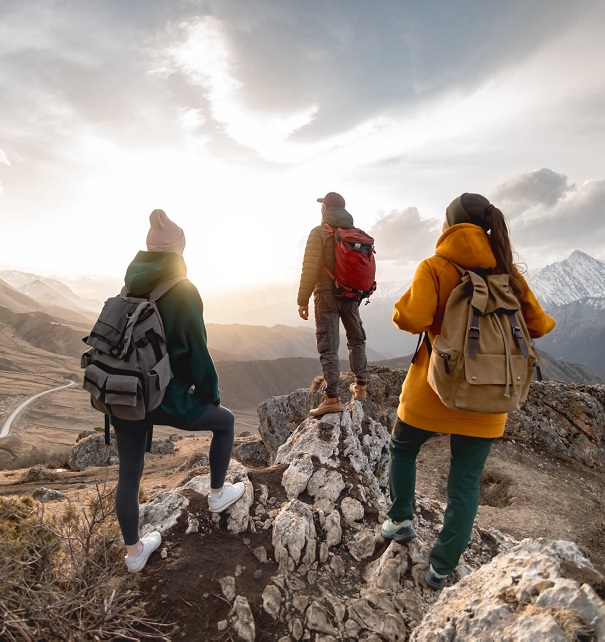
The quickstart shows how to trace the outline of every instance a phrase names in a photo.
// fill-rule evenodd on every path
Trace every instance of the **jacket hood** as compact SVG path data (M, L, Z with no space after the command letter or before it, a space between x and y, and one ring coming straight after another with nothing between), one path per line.
M147 294L164 281L179 276L186 276L187 270L183 257L179 254L172 252L153 252L139 251L128 267L125 276L125 285L129 293L136 296Z
M480 268L487 269L496 267L496 261L491 248L488 235L483 229L473 223L461 223L448 228L439 238L436 245L436 252L465 268Z
M345 229L350 229L354 227L353 218L351 214L347 212L345 208L335 207L326 209L322 216L322 223L326 223L332 227L335 228L339 227Z

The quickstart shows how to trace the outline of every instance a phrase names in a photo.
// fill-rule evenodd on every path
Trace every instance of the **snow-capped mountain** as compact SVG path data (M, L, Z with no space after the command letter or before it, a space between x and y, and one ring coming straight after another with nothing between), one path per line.
M543 306L555 320L557 325L551 333L538 340L538 347L556 358L590 367L598 372L605 372L605 262L596 259L576 249L566 260L551 264L539 270L532 271L528 276L530 286Z
M551 264L538 270L532 270L528 276L531 288L546 310L583 299L587 297L605 297L605 262L596 259L579 250L575 250L570 257L562 261Z

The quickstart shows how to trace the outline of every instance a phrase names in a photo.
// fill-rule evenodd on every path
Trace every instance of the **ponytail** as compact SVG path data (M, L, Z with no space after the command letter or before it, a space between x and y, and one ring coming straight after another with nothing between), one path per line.
M496 272L502 274L509 274L511 287L515 295L519 298L522 290L520 281L518 277L521 271L513 258L513 249L510 240L508 224L502 211L490 203L488 199L478 194L465 193L453 201L448 208L449 214L447 219L453 218L455 223L464 221L456 220L459 216L456 211L458 206L467 215L471 222L479 226L486 231L496 262Z
M510 240L508 225L504 215L500 209L493 207L489 215L491 224L488 234L491 248L496 260L497 272L509 274L511 287L515 295L519 298L521 294L521 284L517 276L521 272L513 260L513 249Z

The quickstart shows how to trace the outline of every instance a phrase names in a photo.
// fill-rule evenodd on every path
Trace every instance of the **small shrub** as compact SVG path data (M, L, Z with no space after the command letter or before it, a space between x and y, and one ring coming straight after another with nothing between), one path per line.
M45 640L168 640L172 627L154 621L146 617L140 605L141 597L132 578L124 572L113 505L113 492L97 486L95 497L84 510L79 511L70 503L62 515L52 520L44 518L44 505L35 503L30 497L13 500L0 499L0 578L0 638L3 642Z

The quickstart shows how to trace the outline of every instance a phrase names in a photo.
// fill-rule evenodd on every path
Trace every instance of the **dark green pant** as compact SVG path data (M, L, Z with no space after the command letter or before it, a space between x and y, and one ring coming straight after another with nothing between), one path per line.
M450 574L455 568L470 539L473 524L478 509L480 482L485 463L494 440L452 434L450 441L451 458L447 487L447 503L443 527L430 554L429 560L436 572L442 574ZM398 420L394 427L390 442L389 473L389 487L392 504L387 515L394 521L412 520L414 516L414 501L416 477L416 459L422 445L436 433L415 428Z

